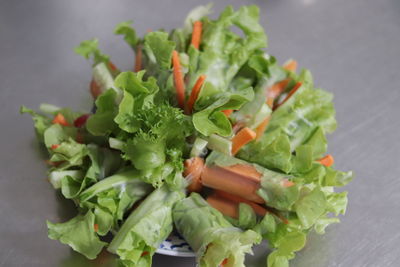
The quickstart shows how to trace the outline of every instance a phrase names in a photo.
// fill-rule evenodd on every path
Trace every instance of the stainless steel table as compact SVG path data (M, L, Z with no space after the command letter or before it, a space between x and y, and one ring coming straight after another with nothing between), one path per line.
M258 4L261 9L262 22L269 36L270 44L269 51L282 62L291 57L297 59L301 67L310 68L318 85L334 93L339 125L338 131L329 137L330 149L340 169L356 171L356 178L346 189L350 192L348 211L341 224L330 226L325 236L312 234L305 249L291 262L291 266L318 267L334 266L353 267L376 266L399 266L400 254L400 118L400 0L394 0L243 0L225 1L219 0L214 4L217 12L230 3L237 7L243 4ZM20 104L35 108L42 102L86 110L90 107L90 98L87 89L91 73L89 63L73 53L72 48L83 40L98 36L103 50L112 56L114 62L123 69L129 69L133 64L128 46L118 37L113 36L112 31L117 22L133 19L140 35L148 29L179 27L191 7L208 2L195 0L108 1L104 0L82 1L43 0L29 1L1 0L0 5L0 225L0 266L109 266L107 262L89 262L60 243L48 239L45 220L58 221L69 219L75 213L72 204L55 193L45 178L44 155L36 143L30 117L17 114ZM194 266L194 260L156 255L153 266ZM256 247L256 255L248 260L247 266L265 266L266 247Z

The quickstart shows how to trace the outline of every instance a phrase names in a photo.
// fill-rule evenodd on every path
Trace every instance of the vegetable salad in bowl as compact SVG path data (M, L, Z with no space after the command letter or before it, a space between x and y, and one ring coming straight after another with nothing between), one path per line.
M330 93L314 87L311 73L305 69L297 71L297 62L291 59L281 66L274 57L266 53L267 37L259 22L259 9L255 6L244 6L236 11L229 6L214 20L209 18L210 6L201 6L190 12L183 27L167 32L162 30L149 32L139 38L129 22L120 23L115 29L115 33L122 36L134 52L127 55L135 61L132 70L122 71L98 47L98 41L94 39L82 42L74 51L92 62L92 78L90 92L94 99L93 111L81 112L42 103L39 113L23 106L20 112L32 115L38 140L48 151L49 181L64 197L73 201L79 213L76 217L61 223L47 222L49 238L57 240L92 260L104 249L118 256L122 266L152 266L152 257L173 231L177 232L195 254L199 267L244 267L245 253L252 253L252 247L265 239L272 251L268 256L266 265L270 267L288 266L288 262L304 247L309 232L314 231L322 235L328 225L339 222L338 215L346 212L347 192L337 192L337 188L346 185L352 178L352 173L334 170L334 156L327 154L327 135L336 129L335 111Z

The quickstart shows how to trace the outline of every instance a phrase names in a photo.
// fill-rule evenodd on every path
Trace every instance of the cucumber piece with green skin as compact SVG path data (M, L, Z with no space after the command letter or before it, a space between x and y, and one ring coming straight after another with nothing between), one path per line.
M215 134L213 134L208 138L208 142L207 146L209 149L217 151L227 155L231 155L232 146L232 142L229 140L225 138Z
M208 141L203 139L199 137L196 138L190 153L190 157L197 157L202 155L203 154L206 147L208 143Z

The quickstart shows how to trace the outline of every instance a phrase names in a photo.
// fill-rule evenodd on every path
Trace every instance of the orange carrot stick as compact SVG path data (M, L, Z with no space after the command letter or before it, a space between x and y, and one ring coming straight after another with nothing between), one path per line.
M142 49L141 45L138 45L136 49L135 57L135 61L134 72L137 72L141 70L142 68Z
M94 231L97 232L98 232L99 228L99 225L98 224L94 224Z
M295 184L294 182L290 181L287 179L283 179L282 182L282 186L287 188L288 187L294 186Z
M238 218L239 213L238 210L238 204L234 202L230 201L214 195L210 195L212 196L207 197L206 201L210 204L209 205L221 212L223 214L230 217L234 218Z
M260 139L263 135L268 124L270 120L270 116L267 116L269 117L265 118L255 130L256 134L256 139L257 141L260 140Z
M57 144L53 144L52 146L51 144L51 149L54 150L58 148L60 146Z
M200 49L199 48L201 42L202 28L202 22L200 21L195 21L193 25L193 27L191 43L196 49Z
M232 138L232 155L235 155L242 147L256 138L256 132L247 127L246 127L242 129Z
M108 65L112 72L113 71L117 71L118 69L113 62L109 61L108 64Z
M176 90L178 104L183 110L184 108L185 92L185 88L182 70L181 71L181 66L178 51L174 50L172 55L173 73Z
M231 172L235 173L235 174L243 176L258 183L261 182L261 178L262 174L256 170L256 168L252 165L238 164L233 165L220 167Z
M329 154L327 155L322 158L316 161L327 167L329 167L333 165L334 163L334 159L332 155Z
M202 171L203 171L204 165L204 160L199 157L195 157L184 161L184 165L185 169L183 174L185 178L190 180L190 183L188 187L188 191L191 192L200 192L202 188L202 185L200 180Z
M284 91L290 81L290 79L286 79L276 83L268 89L267 94L267 102L268 106L272 107L273 105L274 100Z
M58 113L54 118L52 122L54 124L59 124L63 126L69 126L69 124L65 118L61 113Z
M193 107L197 99L203 84L206 78L206 76L204 75L200 75L192 89L189 99L186 106L186 113L188 114L192 113Z
M286 63L283 67L284 69L294 72L296 72L297 68L297 64L298 65L296 60L291 59L291 60Z
M204 167L203 171L201 175L201 183L205 186L215 189L224 191L229 193L235 195L239 196L257 203L263 203L265 202L261 197L257 195L257 191L260 187L260 182L251 177L239 174L238 172L232 171L225 167L214 166L210 167Z
M90 83L90 92L93 98L96 99L102 92L101 93L101 89L98 85L94 80L93 78Z
M225 267L225 266L228 262L228 258L225 258L220 265L221 267Z
M216 190L215 192L216 196L218 196L226 199L236 203L243 203L247 204L253 208L253 209L256 213L257 214L261 216L265 216L266 213L268 213L268 211L260 205L248 200L231 194L224 192L225 191Z
M233 110L232 109L229 109L221 111L227 116L225 117L229 117L233 112Z
M273 107L273 110L275 110L285 103L301 86L302 84L301 82L297 82L293 88L288 94L282 102Z

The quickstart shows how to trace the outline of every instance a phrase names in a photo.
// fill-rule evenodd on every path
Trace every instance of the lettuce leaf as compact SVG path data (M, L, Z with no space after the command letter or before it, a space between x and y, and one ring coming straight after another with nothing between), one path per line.
M71 248L87 257L89 259L95 259L102 249L107 243L101 241L95 231L95 215L89 210L85 215L79 215L72 219L64 223L52 223L47 220L48 234L49 238L51 239L60 241L61 243L69 245Z
M52 124L51 123L51 119L43 115L39 114L31 109L28 108L24 106L20 106L20 113L23 114L27 113L31 115L34 122L35 131L37 137L40 142L44 142L44 133L48 127L49 128Z
M140 172L136 170L126 170L113 175L102 180L83 191L79 196L78 201L81 208L93 210L95 217L96 224L98 225L98 235L106 235L111 228L115 229L119 227L119 222L122 221L124 213L136 202L151 192L151 186L139 180Z
M108 248L109 252L117 254L121 258L122 262L125 266L138 266L138 264L144 264L139 266L151 266L152 259L150 259L163 240L164 241L171 232L173 227L172 216L172 208L175 203L184 197L183 193L178 191L171 191L165 186L157 189L152 193L131 213L113 239ZM142 255L146 251L147 255Z
M117 127L116 123L114 122L114 118L117 114L117 106L115 105L116 93L114 89L109 89L98 97L95 103L97 108L96 113L89 117L86 123L86 128L91 135L99 136L108 135L112 133Z
M190 78L189 89L193 86L198 77L203 74L207 75L207 79L218 91L226 91L231 81L252 54L259 48L267 47L267 39L261 26L258 21L259 19L259 9L255 6L243 6L236 13L231 6L228 6L220 15L218 19L213 21L205 17L203 19L203 25L202 48L200 52L190 46L188 53L191 61L190 66L194 66L189 71ZM233 25L237 27L244 33L244 39L230 29Z
M213 134L217 134L223 136L230 136L232 133L232 128L231 123L227 117L220 111L228 109L238 109L245 103L253 99L253 91L251 87L243 88L239 88L236 90L231 92L215 93L217 91L210 82L206 82L200 94L195 106L195 110L201 110L194 113L192 118L193 124L197 131L206 136L209 136Z
M212 267L217 266L226 259L228 260L227 266L239 267L244 265L244 259L245 253L251 253L252 244L261 242L261 237L255 232L251 230L243 231L241 229L234 227L225 219L221 213L213 208L197 193L193 193L188 197L178 202L174 207L173 214L175 225L178 231L197 253L197 261L201 267Z
M131 28L132 21L128 21L124 22L118 23L114 30L114 33L118 35L123 35L125 41L130 45L132 49L136 49L135 48L139 41L139 38L137 37L135 29L132 26Z
M98 40L96 39L90 39L92 40L88 40L81 42L79 46L75 47L74 52L82 56L87 59L92 59L93 61L93 66L94 66L102 62L107 63L109 62L109 56L102 53L98 47Z

